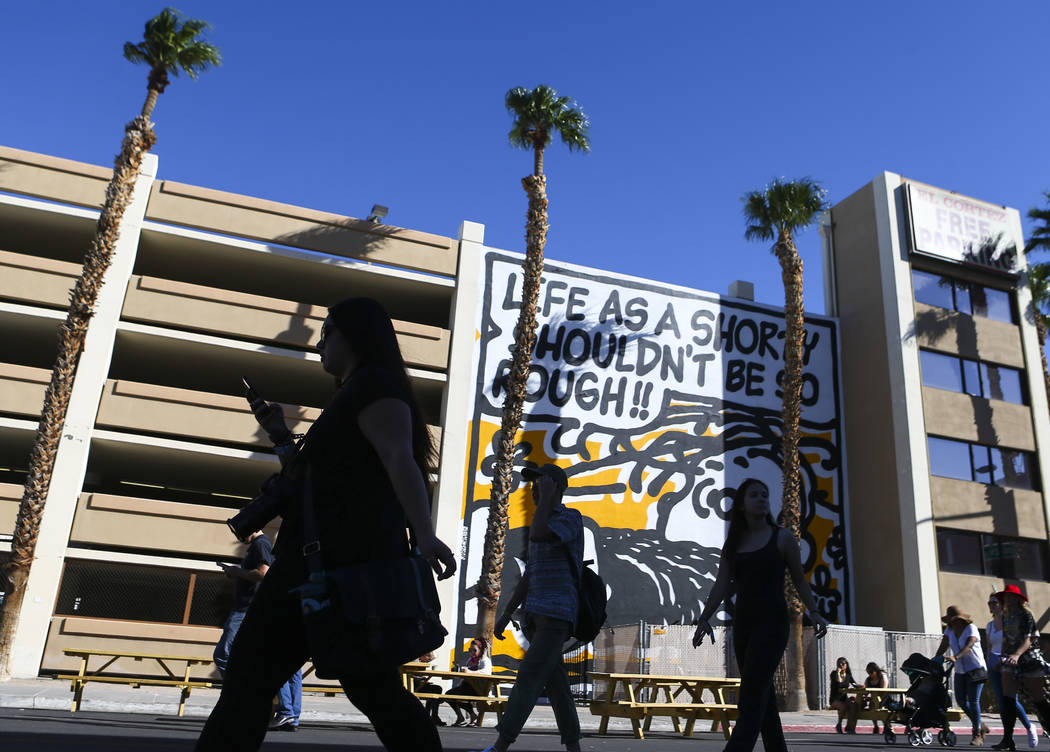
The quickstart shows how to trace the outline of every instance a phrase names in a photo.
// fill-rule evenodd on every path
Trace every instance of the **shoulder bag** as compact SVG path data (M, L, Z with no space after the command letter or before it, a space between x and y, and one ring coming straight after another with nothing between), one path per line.
M440 606L432 568L416 553L330 569L325 569L317 527L311 470L307 464L302 495L304 542L303 553L309 574L308 582L292 591L299 596L308 645L317 677L327 679L368 676L392 669L438 648L447 634L439 618Z

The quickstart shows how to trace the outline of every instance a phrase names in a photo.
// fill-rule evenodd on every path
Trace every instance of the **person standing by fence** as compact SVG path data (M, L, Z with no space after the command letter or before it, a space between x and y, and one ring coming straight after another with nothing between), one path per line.
M708 634L714 644L714 633L709 621L734 587L736 595L733 641L741 678L738 700L738 718L724 752L752 751L761 733L765 752L784 752L787 748L776 705L773 678L788 641L789 617L784 591L785 571L789 573L820 639L826 634L828 623L818 611L810 588L803 574L798 543L790 532L776 525L770 511L768 487L760 480L748 479L741 484L734 496L726 542L723 547L716 580L699 619L693 639L693 646L697 648Z

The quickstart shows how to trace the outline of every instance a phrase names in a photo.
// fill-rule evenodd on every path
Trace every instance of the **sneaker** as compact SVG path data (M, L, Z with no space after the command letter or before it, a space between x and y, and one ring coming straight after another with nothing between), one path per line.
M1034 727L1030 727L1027 729L1028 745L1031 748L1037 748L1039 743L1039 738L1037 733Z
M267 730L277 730L293 732L297 731L298 719L290 716L275 716L269 725Z

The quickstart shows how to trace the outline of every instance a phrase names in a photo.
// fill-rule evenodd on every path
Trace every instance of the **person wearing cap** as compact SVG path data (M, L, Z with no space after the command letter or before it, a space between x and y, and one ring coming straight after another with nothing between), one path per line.
M1033 615L1026 605L1028 599L1018 586L1010 584L994 595L1002 604L1002 645L1001 650L1003 694L1004 700L1000 708L1004 730L1003 739L993 749L1014 749L1013 734L1017 714L1015 700L1019 689L1023 689L1030 698L1043 729L1047 729L1050 721L1050 704L1045 687L1046 678L1050 675L1050 667L1044 657L1040 646L1038 629Z
M992 593L988 600L988 608L993 618L985 625L988 644L987 662L989 682L995 696L1004 728L1007 726L1007 714L1002 711L1007 701L1003 693L1002 664L1003 624L1003 613L1002 604L996 592ZM1010 726L1018 719L1026 730L1029 748L1038 747L1038 733L1031 723L1023 706L1017 699L1010 700L1016 715L1010 716ZM1012 748L1009 743L1002 747L993 746L993 748Z
M563 744L569 752L579 752L581 735L579 721L561 651L575 629L578 609L578 582L583 566L583 523L580 511L565 507L561 500L569 485L565 471L552 463L536 468L524 468L521 476L531 483L531 494L536 507L529 531L528 559L525 571L504 610L494 625L494 636L501 640L515 609L523 602L525 615L524 633L530 644L518 667L516 680L501 719L497 725L498 738L482 752L504 752L514 743L544 688L553 710Z
M980 695L987 678L987 669L981 649L979 632L972 622L971 616L952 604L941 619L946 626L942 640L936 653L955 663L955 689L956 699L972 723L971 746L982 746L989 729L981 721ZM950 647L952 655L944 655Z

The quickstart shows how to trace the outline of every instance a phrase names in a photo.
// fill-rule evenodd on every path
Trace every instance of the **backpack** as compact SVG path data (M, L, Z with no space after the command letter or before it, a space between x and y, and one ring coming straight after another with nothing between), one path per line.
M579 606L577 620L577 625L572 635L576 639L582 643L590 643L596 638L605 622L607 617L607 593L606 586L602 578L588 566L589 561L583 563L577 585Z

